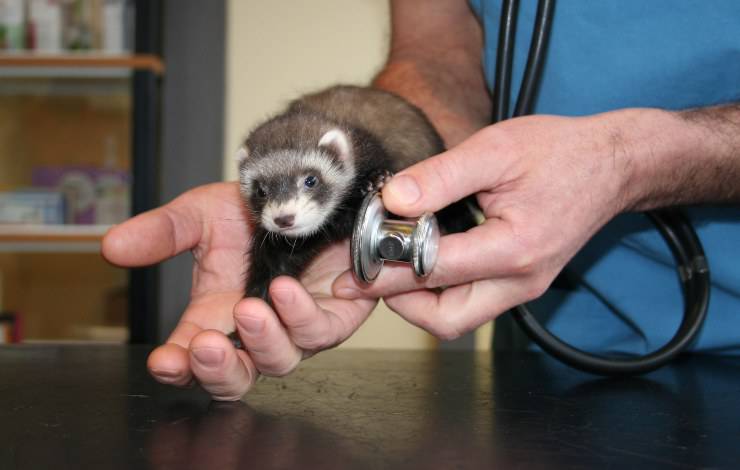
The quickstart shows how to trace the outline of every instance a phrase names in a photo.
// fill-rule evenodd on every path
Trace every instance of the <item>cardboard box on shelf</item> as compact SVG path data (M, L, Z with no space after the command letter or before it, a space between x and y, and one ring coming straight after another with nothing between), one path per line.
M47 188L65 194L67 203L66 222L78 224L110 224L120 222L128 218L130 211L130 174L124 171L94 167L76 166L66 166L62 167L37 167L32 172L32 186Z
M60 192L49 190L39 190L29 189L16 191L0 192L0 224L63 224L65 220L65 196Z

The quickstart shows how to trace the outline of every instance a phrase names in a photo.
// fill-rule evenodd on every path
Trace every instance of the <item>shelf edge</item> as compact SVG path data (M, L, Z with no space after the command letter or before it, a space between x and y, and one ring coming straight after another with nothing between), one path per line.
M93 54L14 54L2 53L0 57L0 68L7 67L43 67L47 68L68 67L113 68L123 68L139 70L148 70L158 75L163 75L165 70L164 64L160 57L152 54L129 54L119 55Z

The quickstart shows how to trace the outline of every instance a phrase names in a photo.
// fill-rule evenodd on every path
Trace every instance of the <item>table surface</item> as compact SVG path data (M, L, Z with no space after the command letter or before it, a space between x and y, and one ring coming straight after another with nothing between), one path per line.
M466 352L327 351L303 363L295 373L285 379L261 379L240 403L216 403L198 388L182 390L161 386L148 377L145 367L147 347L53 346L0 347L0 469L148 468L153 469L310 468L333 469L393 468L444 469L469 468L740 468L740 358L690 356L645 377L619 380L598 378L574 371L538 354L509 355Z

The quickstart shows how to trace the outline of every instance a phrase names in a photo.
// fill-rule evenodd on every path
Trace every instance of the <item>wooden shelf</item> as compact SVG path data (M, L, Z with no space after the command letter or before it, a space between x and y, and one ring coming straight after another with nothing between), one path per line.
M96 70L116 69L121 70L149 70L161 76L164 72L165 68L161 58L150 54L135 54L113 55L94 53L64 54L4 53L0 55L0 68L4 69L3 74L9 71L16 77L20 73L25 73L31 71L39 72L44 70L50 75L54 75L54 69L69 70L89 69Z
M0 252L60 252L83 253L97 252L100 248L100 242L111 225L35 225L5 224L0 226Z

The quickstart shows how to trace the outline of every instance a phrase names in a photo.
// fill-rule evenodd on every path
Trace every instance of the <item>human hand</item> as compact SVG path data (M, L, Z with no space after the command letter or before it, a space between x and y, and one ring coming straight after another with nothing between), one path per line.
M193 281L190 302L169 339L149 355L148 370L158 382L185 387L196 381L217 400L237 400L253 385L259 374L282 376L293 370L302 358L342 342L361 325L377 302L369 299L343 300L331 296L331 284L350 265L348 243L332 245L313 262L300 282L288 277L276 278L269 288L275 310L261 300L253 298L243 299L250 228L247 222L247 213L239 193L238 183L207 184L187 192L164 206L142 214L112 228L103 239L102 254L111 263L126 267L151 265L190 249L194 258ZM236 329L246 350L236 349L226 335Z
M454 339L515 306L541 296L564 266L599 228L627 207L634 152L650 155L643 144L649 138L632 129L633 119L650 110L627 110L580 118L536 116L515 119L485 128L451 150L401 171L383 188L383 201L389 211L402 216L418 216L425 211L435 211L474 193L485 217L484 223L464 233L441 237L437 264L428 278L416 278L408 266L388 263L374 283L366 287L357 283L349 272L338 279L333 288L337 296L350 299L383 296L387 305L410 322L443 339ZM432 288L447 287L440 292Z

